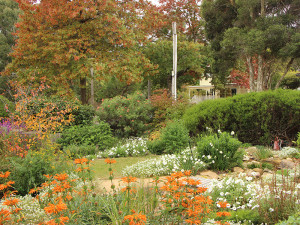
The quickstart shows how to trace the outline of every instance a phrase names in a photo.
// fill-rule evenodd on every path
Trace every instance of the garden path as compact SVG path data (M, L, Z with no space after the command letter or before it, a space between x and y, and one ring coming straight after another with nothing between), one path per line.
M96 190L101 193L106 192L112 192L111 185L111 181L107 179L101 179L99 178L96 182ZM133 186L137 187L152 188L154 187L153 178L137 178L137 182L133 183ZM195 177L192 178L202 181L201 182L201 184L199 186L208 188L213 180L213 179L206 178L199 176ZM121 179L113 179L112 182L115 186L116 191L120 190L125 187L125 184L123 183ZM158 187L162 187L164 183L160 183L159 182ZM164 177L160 177L161 180L165 180L166 179L165 175Z

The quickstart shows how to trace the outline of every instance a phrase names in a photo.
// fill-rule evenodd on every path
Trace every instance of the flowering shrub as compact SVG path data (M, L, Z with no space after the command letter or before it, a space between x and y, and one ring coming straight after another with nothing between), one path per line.
M109 124L114 134L121 137L128 137L133 136L137 137L142 135L149 131L153 115L152 111L152 107L150 103L143 94L137 92L137 93L129 95L126 97L121 96L117 96L111 99L107 99L103 100L101 106L98 108L96 113L100 121L104 121Z
M126 176L130 175L133 176L147 177L156 176L168 175L175 171L182 170L190 170L197 171L202 170L206 168L206 164L200 159L196 157L191 153L190 149L183 150L179 155L171 154L173 155L163 155L159 158L155 159L151 159L137 163L133 165L127 167L121 172Z
M206 136L200 139L200 140L197 144L197 149L198 157L202 157L203 161L209 164L210 168L218 170L226 170L230 169L235 166L239 166L242 164L243 154L242 150L238 150L242 143L235 138L234 138L229 134L225 132L220 132L217 134Z
M106 150L103 152L99 152L97 156L97 157L102 158L112 157L113 158L119 157L136 156L141 156L149 154L149 152L146 144L147 142L147 140L142 138L130 138L126 140L125 144L116 146Z
M279 154L278 154L280 158L296 157L298 156L299 158L300 153L299 149L291 147L284 147L280 152L279 150Z
M167 89L158 89L160 90L155 90L153 94L151 96L151 103L155 110L154 113L153 123L155 127L159 129L166 126L168 121L181 119L181 118L185 111L188 107L189 106L188 101L182 98L178 98L175 102Z
M12 113L14 110L14 104L8 100L8 99L1 95L0 96L0 119L5 117L9 117L9 113Z

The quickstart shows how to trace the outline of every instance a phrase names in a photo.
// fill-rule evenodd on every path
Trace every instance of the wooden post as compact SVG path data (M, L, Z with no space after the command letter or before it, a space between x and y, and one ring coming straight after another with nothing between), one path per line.
M172 96L175 101L177 100L177 86L176 88L177 80L177 37L176 26L176 22L174 22L172 23L173 41L173 63L172 80Z
M94 81L93 83L94 79L93 81L94 76L94 72L93 68L90 69L91 75L91 105L94 106Z

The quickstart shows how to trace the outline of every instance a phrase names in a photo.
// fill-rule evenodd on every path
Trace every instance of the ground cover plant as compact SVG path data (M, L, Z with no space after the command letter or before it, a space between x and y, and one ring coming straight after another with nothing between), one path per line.
M141 156L149 154L149 151L147 145L147 139L139 138L129 138L122 142L122 141L117 145L102 152L99 152L97 155L98 158L113 158L120 157L137 156Z

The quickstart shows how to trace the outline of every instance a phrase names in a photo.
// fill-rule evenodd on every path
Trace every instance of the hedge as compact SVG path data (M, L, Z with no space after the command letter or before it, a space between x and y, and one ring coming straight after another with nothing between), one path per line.
M294 90L284 90L280 89L275 91L269 91L254 93L243 94L232 97L213 100L208 100L193 106L187 110L183 117L184 124L189 130L192 136L205 131L207 127L211 128L215 131L220 130L229 132L234 131L238 137L240 141L255 144L269 145L268 144L277 137L290 143L295 139L300 126L300 91Z

